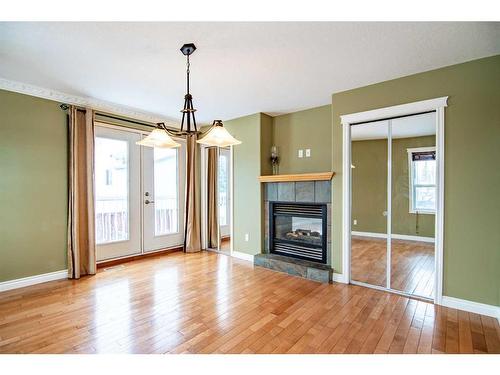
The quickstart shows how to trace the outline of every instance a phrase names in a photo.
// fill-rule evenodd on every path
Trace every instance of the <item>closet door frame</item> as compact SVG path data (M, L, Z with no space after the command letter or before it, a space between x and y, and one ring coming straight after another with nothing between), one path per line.
M351 282L351 220L351 211L352 201L351 188L352 182L351 159L351 126L359 123L393 119L398 117L409 116L421 113L435 111L436 131L436 148L437 174L436 178L437 200L437 208L435 224L435 271L434 294L434 303L442 305L443 295L443 249L444 225L444 113L448 97L442 97L367 111L349 114L340 116L343 130L342 203L342 273L335 275L335 280L347 284ZM389 291L402 295L411 296L406 293L382 287L365 285L374 288ZM388 256L386 264L390 265L390 256ZM387 270L390 283L390 266ZM388 209L391 207L388 201Z

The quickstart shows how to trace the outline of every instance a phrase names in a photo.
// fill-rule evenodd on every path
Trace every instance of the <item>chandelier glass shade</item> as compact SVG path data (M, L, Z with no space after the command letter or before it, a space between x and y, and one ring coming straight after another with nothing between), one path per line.
M148 136L141 140L135 143L142 146L162 148L174 148L179 147L182 145L177 142L168 134L166 129L163 128L161 124L156 128L152 131Z
M236 139L224 128L221 120L215 120L212 126L203 138L196 142L208 146L225 147L242 144L242 142Z

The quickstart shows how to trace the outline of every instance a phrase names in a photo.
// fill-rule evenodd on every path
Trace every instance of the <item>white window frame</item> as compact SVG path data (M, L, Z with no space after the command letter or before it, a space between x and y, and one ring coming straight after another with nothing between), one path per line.
M416 210L414 204L414 198L415 194L414 187L414 180L413 161L412 157L413 153L425 152L429 152L431 151L436 152L436 147L435 146L431 147L427 147L409 148L407 149L408 157L408 164L409 186L409 213L416 214L430 214L434 215L436 212L436 208L432 210ZM434 187L436 190L436 196L437 194L437 182L433 185L418 185L421 186L425 186ZM437 170L437 164L436 167Z

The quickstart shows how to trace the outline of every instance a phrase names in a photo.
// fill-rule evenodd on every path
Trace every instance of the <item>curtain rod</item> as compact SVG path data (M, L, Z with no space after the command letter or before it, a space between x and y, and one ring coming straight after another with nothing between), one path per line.
M145 122L141 122L133 119L116 116L103 112L95 111L95 113L101 116L116 120L127 122L134 124L135 124L148 127L155 128L157 127L157 124L149 123ZM65 104L67 103L61 103L60 108L64 111L65 111L69 109L71 105ZM74 105L79 111L86 112L86 108ZM177 131L178 129L166 126L169 130ZM126 127L127 126L121 125L122 126ZM117 125L119 124L114 124Z
M131 119L125 119L120 117L102 113L97 112L95 113L105 117L121 121L124 121L139 125L144 126L156 128L157 126L156 124L152 124L138 121Z

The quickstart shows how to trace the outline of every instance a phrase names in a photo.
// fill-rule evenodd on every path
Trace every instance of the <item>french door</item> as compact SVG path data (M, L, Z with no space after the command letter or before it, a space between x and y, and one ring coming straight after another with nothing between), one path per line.
M146 135L136 131L130 131L107 126L95 126L95 227L97 260L100 261L145 253L176 246L183 243L183 216L184 198L185 148L182 142L182 147L175 149L162 149L143 147L135 144Z

